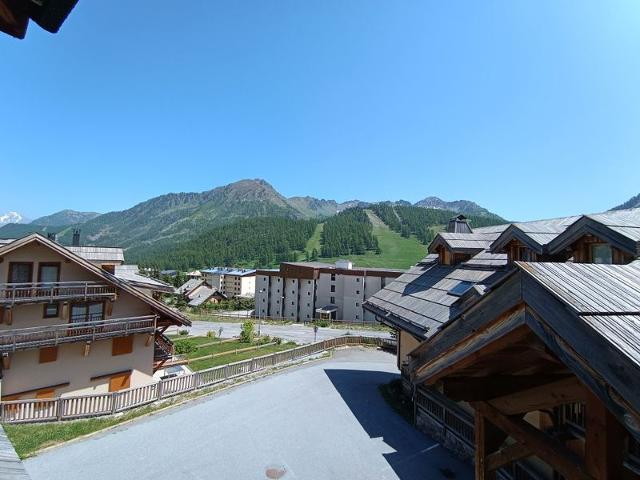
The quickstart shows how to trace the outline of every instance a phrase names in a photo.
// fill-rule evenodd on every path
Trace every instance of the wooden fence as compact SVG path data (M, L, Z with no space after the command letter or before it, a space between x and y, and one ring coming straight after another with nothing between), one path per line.
M283 351L167 379L154 383L115 392L48 399L32 399L0 402L0 423L24 423L69 420L114 414L155 402L172 396L212 386L218 383L323 352L340 346L357 345L367 345L386 346L393 341L389 339L359 336L343 336L306 345Z

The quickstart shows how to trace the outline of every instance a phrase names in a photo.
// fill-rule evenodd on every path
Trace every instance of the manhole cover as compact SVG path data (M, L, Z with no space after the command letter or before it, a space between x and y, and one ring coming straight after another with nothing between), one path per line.
M276 480L281 478L286 475L286 470L285 466L281 465L268 465L265 471L266 477L271 480Z

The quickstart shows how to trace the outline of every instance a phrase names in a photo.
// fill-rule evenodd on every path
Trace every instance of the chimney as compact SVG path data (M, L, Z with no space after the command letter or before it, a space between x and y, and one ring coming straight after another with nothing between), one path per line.
M460 214L450 219L446 231L449 233L472 233L472 230L469 225L467 219L464 215Z
M47 238L52 241L55 242L57 242L57 233L53 232L48 232L47 234Z
M74 229L73 232L72 242L72 246L80 246L80 230L78 229Z

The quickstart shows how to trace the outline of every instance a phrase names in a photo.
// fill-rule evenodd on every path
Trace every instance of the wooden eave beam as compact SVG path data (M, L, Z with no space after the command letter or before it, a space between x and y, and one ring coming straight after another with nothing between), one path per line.
M451 352L429 365L423 367L415 373L415 380L421 383L433 384L441 378L447 376L472 365L482 358L500 350L522 339L531 334L530 329L524 325L524 311L517 311L502 317L482 331L461 343Z
M567 478L578 480L595 480L586 471L584 464L574 454L558 441L550 437L523 420L510 418L488 403L484 402L474 402L472 405L476 412L502 430L518 442L531 449L532 454L538 457Z
M489 471L494 471L507 465L513 462L534 455L531 449L528 445L517 442L504 447L497 451L487 456L485 460L486 469Z
M577 402L583 402L587 399L588 390L574 376L556 381L492 399L488 401L493 407L499 410L506 415L512 415L552 408L560 405Z
M443 392L450 399L456 401L483 401L529 389L542 385L549 384L567 378L567 375L533 374L535 375L493 375L489 377L448 377L442 380Z

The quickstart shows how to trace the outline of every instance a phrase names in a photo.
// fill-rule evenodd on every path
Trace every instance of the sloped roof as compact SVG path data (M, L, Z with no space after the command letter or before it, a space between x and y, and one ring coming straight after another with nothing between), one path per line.
M188 302L188 305L192 307L200 306L207 301L213 296L217 294L224 298L225 296L220 292L216 289L212 288L208 286L204 286L198 290L196 295Z
M410 332L420 338L427 338L435 334L440 326L454 318L470 305L460 302L460 297L449 293L455 287L463 281L480 287L475 290L481 296L507 274L506 262L494 265L469 265L465 264L453 265L441 265L437 263L421 263L413 267L371 297L363 304L364 308L377 315L379 319L384 320L393 325Z
M125 280L138 287L149 289L156 291L161 291L167 293L173 293L175 289L173 286L165 282L142 275L139 273L139 269L137 265L115 265L115 276L120 279Z
M176 289L177 294L187 294L199 286L205 283L204 280L200 279L191 279L186 282Z
M91 262L124 262L124 252L122 248L116 247L81 246L65 246L65 248Z
M429 246L429 252L434 253L438 246L444 246L454 252L465 253L474 253L486 250L491 246L492 242L496 240L500 234L499 232L474 232L472 233L461 233L439 232Z
M152 298L139 291L129 282L107 272L63 246L37 233L33 233L13 242L0 247L0 256L34 242L47 247L53 250L59 254L80 265L92 273L100 277L106 281L118 287L147 304L154 310L172 320L180 324L187 325L191 325L190 321L180 313L168 307L167 305Z
M250 276L255 275L256 271L255 269L247 269L227 267L212 267L212 268L200 270L201 273L220 274L226 275L241 276Z
M580 218L580 216L570 216L536 221L515 223L510 224L493 243L491 246L491 251L498 254L511 240L516 239L538 253L543 253L545 246L568 228L572 224Z

